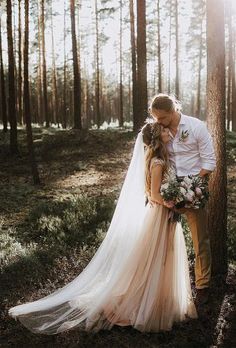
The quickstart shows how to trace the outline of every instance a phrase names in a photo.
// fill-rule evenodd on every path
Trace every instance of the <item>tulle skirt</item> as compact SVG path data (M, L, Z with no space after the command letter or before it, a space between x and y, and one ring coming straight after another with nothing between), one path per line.
M113 325L126 326L130 325L142 332L157 332L161 330L170 330L175 322L182 321L198 317L192 296L186 247L181 224L168 221L169 210L165 206L157 205L152 207L147 204L139 236L127 258L125 250L116 261L116 265L112 267L112 272L106 273L102 268L94 274L85 273L86 277L79 276L64 287L40 300L16 306L9 310L9 314L13 317L20 320L23 325L33 332L45 334L54 334L74 328L96 332L102 329L111 329Z

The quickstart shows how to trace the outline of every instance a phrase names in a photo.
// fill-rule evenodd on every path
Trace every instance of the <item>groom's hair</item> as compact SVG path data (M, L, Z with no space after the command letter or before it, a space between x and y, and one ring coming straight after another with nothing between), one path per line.
M175 96L161 93L155 95L152 100L149 109L150 112L152 109L163 110L167 112L178 111L180 111L182 107L180 101L177 100Z

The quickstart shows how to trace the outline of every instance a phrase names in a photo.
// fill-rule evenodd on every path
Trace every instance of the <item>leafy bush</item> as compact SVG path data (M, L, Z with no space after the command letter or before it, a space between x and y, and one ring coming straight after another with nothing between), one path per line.
M15 234L16 236L16 232L13 228L4 229L4 223L2 218L0 221L0 265L1 267L9 263L11 259L17 256L25 256L29 253L28 252L29 249L27 249L17 240L16 239ZM33 244L30 246L33 247Z
M82 246L87 245L89 246L98 244L101 239L108 228L114 207L114 199L111 197L97 196L99 197L90 197L86 195L79 195L77 196L71 196L67 199L50 202L42 202L33 209L29 216L30 230L25 236L28 241L33 241L47 246L68 244L69 245L73 245L78 244Z

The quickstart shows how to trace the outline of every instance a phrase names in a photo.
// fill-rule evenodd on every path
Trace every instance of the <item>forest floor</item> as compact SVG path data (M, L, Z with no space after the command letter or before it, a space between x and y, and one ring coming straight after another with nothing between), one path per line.
M34 300L46 295L66 284L77 276L90 260L96 248L77 245L54 255L51 249L45 250L37 250L37 238L35 244L26 240L30 213L43 202L49 204L59 199L63 200L84 193L91 197L117 197L123 181L132 152L134 141L133 132L116 130L83 132L72 130L63 131L54 129L44 129L34 128L36 152L42 185L35 187L32 182L26 154L25 131L19 130L20 156L13 158L9 156L7 143L10 137L1 135L0 144L1 148L0 159L0 216L1 220L0 239L0 272L0 347L54 347L120 347L134 348L143 347L192 347L236 347L236 297L235 293L236 283L236 266L234 261L230 263L226 280L213 278L212 290L209 303L202 309L198 319L174 325L172 331L156 333L142 333L130 327L114 326L111 331L105 330L95 333L80 332L76 329L53 336L37 335L30 332L19 323L7 315L8 309L14 305ZM228 209L230 218L229 229L233 236L230 241L230 256L235 253L234 247L236 242L232 238L236 238L236 134L231 133L228 138ZM194 296L193 261L190 258L190 270Z

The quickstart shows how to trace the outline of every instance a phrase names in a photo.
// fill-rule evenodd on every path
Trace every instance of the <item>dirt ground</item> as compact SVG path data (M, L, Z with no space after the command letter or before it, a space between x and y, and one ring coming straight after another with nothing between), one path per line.
M0 297L1 304L0 323L0 347L70 347L125 347L129 348L148 347L197 347L236 347L236 268L232 263L229 267L227 279L214 279L209 303L200 310L198 319L175 325L171 331L156 333L142 333L130 327L120 327L116 326L110 331L102 331L95 334L80 332L76 329L68 332L52 336L36 335L28 331L18 322L7 316L7 309L14 305L37 299L48 294L52 291L74 279L88 262L92 255L75 248L68 254L59 256L51 262L45 261L45 269L43 275L35 267L35 273L39 272L39 277L30 280L31 274L27 275L27 268L19 272L19 267L9 266L1 267L0 282L1 286ZM1 216L4 220L4 228L13 228L21 226L25 218L34 205L40 201L85 192L91 195L107 194L113 193L117 196L122 184L132 152L134 141L134 135L130 132L107 132L103 131L86 133L81 134L74 130L63 132L35 130L35 138L36 150L42 184L38 188L32 185L30 172L25 151L24 132L20 132L19 137L21 144L21 156L17 158L10 158L7 152L6 140L2 140L3 145L0 160L0 182ZM236 163L231 163L228 168L230 190L229 201L229 210L233 214L235 210L236 182ZM190 267L192 285L194 295L193 263ZM27 278L22 283L22 275ZM16 258L15 263L20 262Z

